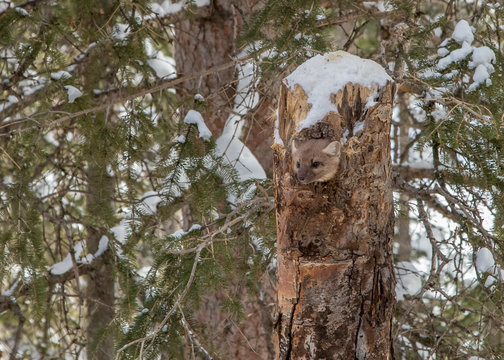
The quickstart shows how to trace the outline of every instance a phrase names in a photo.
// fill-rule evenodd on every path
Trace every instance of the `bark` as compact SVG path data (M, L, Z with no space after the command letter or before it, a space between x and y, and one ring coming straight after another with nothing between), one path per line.
M86 335L88 343L88 359L96 359L105 360L114 359L114 343L112 333L109 329L114 317L114 267L110 252L106 252L92 261L89 268L86 292L87 304L87 324ZM111 180L107 174L106 169L98 166L90 166L88 173L88 183L87 210L90 215L101 213L111 206L111 195L112 191ZM98 245L103 232L90 225L87 229L88 236L86 240L88 253L93 254L98 250Z
M281 89L279 103L279 131L286 148L275 144L274 161L274 181L277 206L277 240L278 262L276 349L278 359L392 359L391 333L395 282L393 267L392 242L394 217L391 184L390 134L392 104L395 86L389 82L379 93L378 103L365 111L366 98L376 90L349 83L330 98L338 106L338 114L331 113L314 126L295 134L296 125L305 118L309 108L304 91L297 85L292 93L285 85ZM343 147L338 174L330 182L301 185L294 175L290 162L290 145L294 135L298 138L329 138L340 141ZM354 133L353 128L356 121L364 121L364 130ZM344 132L348 131L347 141L341 140Z

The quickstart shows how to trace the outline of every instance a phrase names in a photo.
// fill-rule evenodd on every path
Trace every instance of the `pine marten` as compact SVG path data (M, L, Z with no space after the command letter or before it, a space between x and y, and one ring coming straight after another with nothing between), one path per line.
M299 181L303 184L308 184L314 182L323 182L328 181L336 175L339 165L341 149L341 144L337 141L332 141L328 139L310 139L306 140L292 140L292 150L293 168Z

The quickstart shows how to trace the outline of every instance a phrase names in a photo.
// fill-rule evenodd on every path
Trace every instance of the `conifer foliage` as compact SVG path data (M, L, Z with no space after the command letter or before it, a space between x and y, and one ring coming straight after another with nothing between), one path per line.
M13 359L95 359L274 358L270 337L274 324L275 224L270 176L271 146L279 82L300 63L318 53L340 49L380 62L398 85L392 132L392 154L396 200L396 311L392 335L397 359L493 359L504 355L502 297L503 270L502 243L504 174L502 131L503 107L502 50L504 6L498 1L345 1L271 0L259 1L189 0L173 1L62 1L0 1L0 352ZM179 54L197 53L201 48L181 40L184 35L216 48L204 55L210 59L222 56L222 61L187 73ZM206 38L219 28L230 38ZM198 33L188 25L199 22Z

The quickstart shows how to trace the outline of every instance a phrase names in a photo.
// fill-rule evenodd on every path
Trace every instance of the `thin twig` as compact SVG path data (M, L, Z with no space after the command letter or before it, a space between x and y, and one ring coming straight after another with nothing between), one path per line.
M246 56L239 59L236 59L226 63L214 66L206 70L196 73L169 80L151 88L148 88L127 96L118 98L112 99L100 105L73 113L67 115L43 125L32 126L16 130L16 132L22 132L41 127L48 128L58 125L66 121L77 117L104 110L118 103L134 100L134 99L145 96L149 94L159 92L166 89L175 87L175 86L187 81L226 70L234 66L239 63L249 60L251 56ZM7 127L16 124L12 121L0 126L0 128ZM10 136L13 130L0 135L0 137ZM20 122L26 119L18 119L14 122Z
M126 344L118 350L115 359L118 360L121 353L126 349L134 344L141 343L142 348L147 340L155 338L162 329L167 322L170 317L180 304L185 297L191 286L194 280L196 269L198 263L200 258L200 254L203 247L201 247L196 253L191 272L189 279L186 284L185 288L179 296L170 310L161 322L152 333L141 338L132 341ZM148 350L152 344L152 343L148 345L146 350Z

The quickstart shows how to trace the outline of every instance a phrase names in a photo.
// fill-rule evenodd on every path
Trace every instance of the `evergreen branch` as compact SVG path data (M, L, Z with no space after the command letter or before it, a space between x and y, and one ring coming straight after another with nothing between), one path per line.
M68 226L66 221L61 219L56 218L45 212L44 211L43 215L50 219L53 222L62 226L68 239L70 248L69 252L71 256L72 267L74 274L74 278L77 280L76 283L77 292L80 297L81 291L79 281L80 275L78 266L77 262L75 258L75 245L73 240L73 236Z
M244 203L232 212L226 216L226 222L221 227L201 238L205 240L197 246L192 248L180 250L167 250L167 252L172 254L181 255L199 251L212 243L219 241L228 241L230 238L219 239L215 239L215 236L226 233L228 229L240 222L245 221L260 207L267 207L266 213L274 208L274 202L272 198L256 198L248 202ZM241 207L253 205L250 209L239 216L229 221L227 220L230 218L241 210Z
M174 304L170 310L166 315L161 322L152 333L141 338L132 341L126 344L120 348L117 352L115 359L118 360L121 353L126 349L131 346L136 344L141 343L141 350L140 354L139 359L142 359L142 354L145 343L147 340L154 339L161 330L175 310L180 304L185 297L189 290L194 280L197 265L199 261L201 252L205 248L200 245L198 250L196 253L190 275L185 287L181 294L178 297ZM146 347L146 351L152 346L153 342Z
M21 170L21 167L19 165L9 154L1 145L0 148L3 152L9 159L9 160L13 162L14 164L18 169L19 170Z
M392 11L388 11L366 12L363 13L362 11L348 14L337 18L324 20L320 21L315 25L317 28L321 28L334 25L338 25L353 21L362 20L364 15L366 15L372 18L379 19L385 18L390 16L399 14L402 11L398 10L394 10Z
M14 314L18 319L18 326L16 332L15 338L14 339L14 343L11 350L9 360L16 360L17 356L16 356L20 341L21 340L22 330L25 320L25 318L21 311L21 309L19 305L12 297L4 295L0 295L0 312L8 310L12 310Z
M413 167L401 165L396 165L391 169L399 175L406 181L417 179L428 179L432 180L435 178L434 169L415 168Z
M55 275L50 273L46 276L48 285L51 286L56 284L60 284L71 280L75 278L75 272L69 271L65 273L60 275ZM90 273L92 269L91 264L78 264L78 272L79 276L86 275ZM18 290L18 295L21 296L27 295L31 289L30 284L25 282Z
M427 280L423 285L419 293L414 297L417 299L421 299L427 290L435 288L434 286L440 277L443 269L451 260L443 255L438 247L430 226L421 196L421 195L416 197L419 214L419 219L426 228L432 249L432 257L431 266ZM409 314L413 309L416 303L412 301L405 310L405 314ZM441 264L436 264L436 253L442 258ZM393 338L398 338L400 326L398 326Z
M437 257L439 256L443 263L447 263L451 260L445 256L441 251L437 245L437 242L434 236L432 228L428 218L427 212L425 210L423 202L421 197L417 197L417 206L419 213L419 219L423 224L426 231L427 237L431 244L433 250L432 255L431 267L431 272L434 272L434 268L437 261Z
M34 8L40 3L46 2L48 0L29 0L24 3L16 6L18 8L22 8L26 10L27 8L30 9ZM4 16L7 11L11 10L11 8L8 8L0 12L0 18Z
M250 202L245 203L236 209L232 213L228 214L227 218L231 217L231 215L239 211L242 207L250 205L251 203L256 205L245 213L238 217L230 221L226 221L226 223L214 232L205 236L206 240L194 248L178 251L167 251L174 254L186 254L192 252L196 252L191 273L184 289L175 302L171 309L152 333L141 338L133 340L121 347L118 351L115 359L118 360L121 352L133 345L140 343L141 345L139 359L142 359L143 351L146 341L155 338L161 330L175 310L180 307L180 305L190 288L194 280L196 268L199 261L202 250L215 241L214 237L220 233L225 233L227 229L239 222L245 220L259 207L264 205L264 199L255 199ZM269 210L274 209L274 204L270 198L267 199ZM147 346L146 351L154 344L152 342ZM228 239L219 239L220 242Z
M448 189L444 189L437 185L434 190L440 195L444 197L449 204L453 207L457 207L461 211L454 211L458 213L462 212L465 220L470 222L475 225L477 229L481 232L481 234L487 238L492 239L496 242L499 241L485 230L487 229L482 226L481 222L474 218L473 215L476 211L476 209L471 209L468 207L461 201L452 195L448 193Z
M452 177L452 173L446 171L440 170L436 170L432 168L417 168L409 166L401 165L395 165L392 167L392 171L402 178L404 182L405 181L410 181L418 179L423 179L436 180L436 173L442 174L444 180L452 184L456 184L461 181L465 184L484 190L491 190L491 186L481 181L481 179L477 177L473 177L468 175L461 175L462 180L455 181Z
M178 308L178 309L181 315L182 323L183 326L187 334L187 335L191 342L195 344L200 350L202 352L209 358L207 359L213 360L213 358L210 354L203 346L196 335L191 329L186 319L182 308L179 303Z
M112 98L97 106L66 115L45 125L32 126L20 129L9 129L0 135L0 137L10 136L11 133L16 132L22 132L32 130L36 128L49 128L60 124L68 120L72 119L92 113L102 111L116 104L134 100L135 99L141 97L173 87L187 81L206 76L229 69L239 63L247 61L252 56L246 56L223 64L217 65L197 73L184 76L164 82L154 87L148 88L124 97ZM5 128L9 128L15 125L18 125L29 120L34 120L31 118L28 117L11 121L5 124L0 125L0 129Z
M462 202L450 194L449 194L438 186L433 190L417 188L409 184L396 172L393 177L393 187L397 190L401 191L409 195L410 197L419 199L426 202L429 206L447 218L460 224L469 223L474 225L484 237L493 241L494 242L498 242L497 238L484 229L480 222L473 218L464 206ZM456 211L456 208L448 209L446 205L442 204L435 196L437 194L443 196L444 198L450 205L459 207L462 211Z

